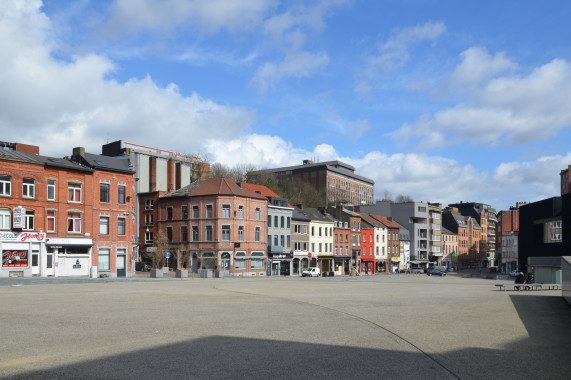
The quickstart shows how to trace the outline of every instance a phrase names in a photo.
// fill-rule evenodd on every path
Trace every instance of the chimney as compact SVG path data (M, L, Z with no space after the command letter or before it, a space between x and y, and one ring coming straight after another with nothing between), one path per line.
M315 163L311 160L305 159L307 160L303 160L303 165L307 165Z
M79 156L84 157L85 153L85 148L83 147L77 147L73 148L73 156Z

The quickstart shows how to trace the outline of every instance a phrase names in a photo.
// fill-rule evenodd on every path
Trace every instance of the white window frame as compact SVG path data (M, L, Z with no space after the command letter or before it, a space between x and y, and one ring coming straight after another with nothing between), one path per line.
M230 218L230 204L222 204L222 218Z
M99 234L102 235L109 235L110 231L110 220L109 216L100 216L100 224L99 222L100 229Z
M231 226L228 224L223 224L225 225L221 225L221 241L230 241L231 231Z
M55 232L57 228L56 223L56 210L46 210L46 217L47 221L46 226L46 231L49 232ZM51 220L53 220L53 229L49 229L50 221ZM53 215L50 215L50 213L53 213Z
M111 248L101 247L102 248L98 248L98 270L101 271L110 271L110 264Z
M0 230L9 230L11 227L11 213L10 209L0 209Z
M35 195L35 180L32 178L26 177L28 178L23 178L22 185L22 197L24 198L28 198L33 199ZM31 184L30 182L26 183L25 181L31 181Z
M68 211L67 220L67 232L70 233L81 233L82 216L81 212L75 211ZM76 225L76 221L79 221L79 226L78 230L75 229ZM74 215L79 215L79 217L72 217L72 213ZM72 222L72 224L71 224L73 227L70 231L70 222Z
M126 234L126 218L122 217L119 217L118 220L118 235L121 236L125 236ZM122 232L121 230L122 227Z
M55 201L56 199L56 180L52 179L47 179L47 200L50 201ZM51 196L50 198L50 193L52 193Z
M70 182L68 184L68 194L67 198L68 202L73 203L81 203L82 201L82 183Z
M7 175L0 175L0 196L11 196L11 176Z

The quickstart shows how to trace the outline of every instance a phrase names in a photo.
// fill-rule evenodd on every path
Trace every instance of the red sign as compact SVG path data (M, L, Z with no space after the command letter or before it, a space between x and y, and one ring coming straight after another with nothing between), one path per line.
M308 258L311 258L312 256L311 252L308 253Z
M7 250L2 252L2 267L28 267L28 251L17 251Z

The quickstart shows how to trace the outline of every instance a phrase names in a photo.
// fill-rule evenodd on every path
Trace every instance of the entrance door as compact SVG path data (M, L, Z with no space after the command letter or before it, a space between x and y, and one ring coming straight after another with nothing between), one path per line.
M272 264L272 271L271 275L274 276L279 276L280 272L280 262L278 261L273 261Z
M46 257L46 276L53 276L55 275L55 271L54 258L55 253L53 252L48 251Z
M117 277L126 277L126 256L124 255L118 255L117 258Z
M226 252L224 252L221 256L221 270L223 270L226 276L230 274L230 254Z
M33 251L32 254L32 275L38 275L40 274L39 261L39 252L37 251Z

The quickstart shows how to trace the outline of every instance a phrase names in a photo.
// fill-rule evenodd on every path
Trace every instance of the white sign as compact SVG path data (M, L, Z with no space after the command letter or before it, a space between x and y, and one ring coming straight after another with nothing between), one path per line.
M20 233L10 232L0 232L0 241L21 242L45 242L46 234L42 232L36 233L38 232L24 232Z
M25 228L26 226L25 213L25 208L19 206L14 208L13 213L13 228Z

